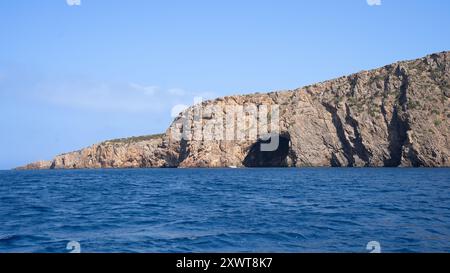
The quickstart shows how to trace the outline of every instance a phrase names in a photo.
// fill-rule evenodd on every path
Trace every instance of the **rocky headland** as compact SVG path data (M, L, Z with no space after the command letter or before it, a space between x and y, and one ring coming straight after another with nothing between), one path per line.
M33 163L18 169L68 169L101 168L218 167L302 167L309 166L362 167L450 167L449 123L450 115L450 52L442 52L411 61L403 61L377 69L365 71L297 89L263 94L228 96L204 102L181 113L164 134L112 140L93 145L81 150L56 156L53 160ZM277 106L279 110L277 120L280 142L276 151L261 151L262 139L212 139L204 137L187 139L175 138L173 132L179 131L181 121L206 131L213 124L221 124L229 105L241 106L258 105ZM195 107L221 109L217 111L203 112L200 121L187 113L195 111Z

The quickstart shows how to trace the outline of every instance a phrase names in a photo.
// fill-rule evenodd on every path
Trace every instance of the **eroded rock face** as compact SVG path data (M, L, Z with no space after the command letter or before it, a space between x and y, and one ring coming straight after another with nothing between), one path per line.
M266 105L279 107L279 131L281 135L288 136L288 142L279 146L281 150L273 152L273 158L267 158L267 154L258 152L258 140L253 139L231 140L222 140L203 138L180 140L173 137L173 132L179 130L180 123L187 122L180 117L174 121L165 134L152 139L120 142L104 142L79 151L58 156L50 162L40 162L27 165L24 169L71 168L125 168L148 167L221 167L234 166L241 167L276 166L278 161L280 166L300 167L304 166L373 167L389 166L438 167L450 166L449 124L450 112L450 52L443 52L412 61L401 62L370 71L366 71L294 90L260 94L225 97L202 103L201 109L211 108L215 110L203 112L201 121L187 115L190 111L194 111L192 107L184 113L191 127L200 128L204 131L210 130L211 124L220 124L227 113L227 106Z
M129 139L108 141L98 144L93 145L87 148L77 151L56 156L52 161L42 161L37 163L33 163L18 169L74 169L97 168L133 168L156 167L177 167L177 154L173 154L166 147L163 141L163 136L150 136L142 139Z

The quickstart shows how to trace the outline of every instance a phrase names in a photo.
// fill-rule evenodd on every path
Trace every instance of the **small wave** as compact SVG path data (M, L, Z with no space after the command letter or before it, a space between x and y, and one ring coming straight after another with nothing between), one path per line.
M19 241L39 241L45 240L49 239L44 237L32 235L18 234L3 234L5 235L0 235L0 243L9 243Z
M0 235L0 242L4 241L8 241L14 239L15 235L16 236L18 235L5 234L7 235Z

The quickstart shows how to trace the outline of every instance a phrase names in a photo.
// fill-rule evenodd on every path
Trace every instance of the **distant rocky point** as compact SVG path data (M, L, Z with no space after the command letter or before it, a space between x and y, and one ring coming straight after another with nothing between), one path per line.
M313 166L354 167L450 167L449 123L450 115L450 52L442 52L411 61L403 61L377 69L358 73L294 90L268 93L225 97L202 103L202 107L215 106L257 104L279 105L280 144L277 150L269 152L260 151L261 140L184 140L174 139L171 132L178 130L181 114L164 134L105 141L81 150L56 156L53 160L33 163L17 169L73 169L96 168L223 167L297 167ZM204 130L211 122L221 122L223 115L213 112L200 123ZM192 124L199 121L191 120ZM192 107L185 112L192 111Z

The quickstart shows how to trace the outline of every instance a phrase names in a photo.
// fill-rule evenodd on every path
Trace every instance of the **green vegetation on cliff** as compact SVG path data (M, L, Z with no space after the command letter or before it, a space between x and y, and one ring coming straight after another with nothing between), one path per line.
M145 141L152 140L156 139L161 138L165 135L163 134L154 134L152 135L136 136L125 138L121 138L104 141L103 143L123 143L128 144L140 142Z

